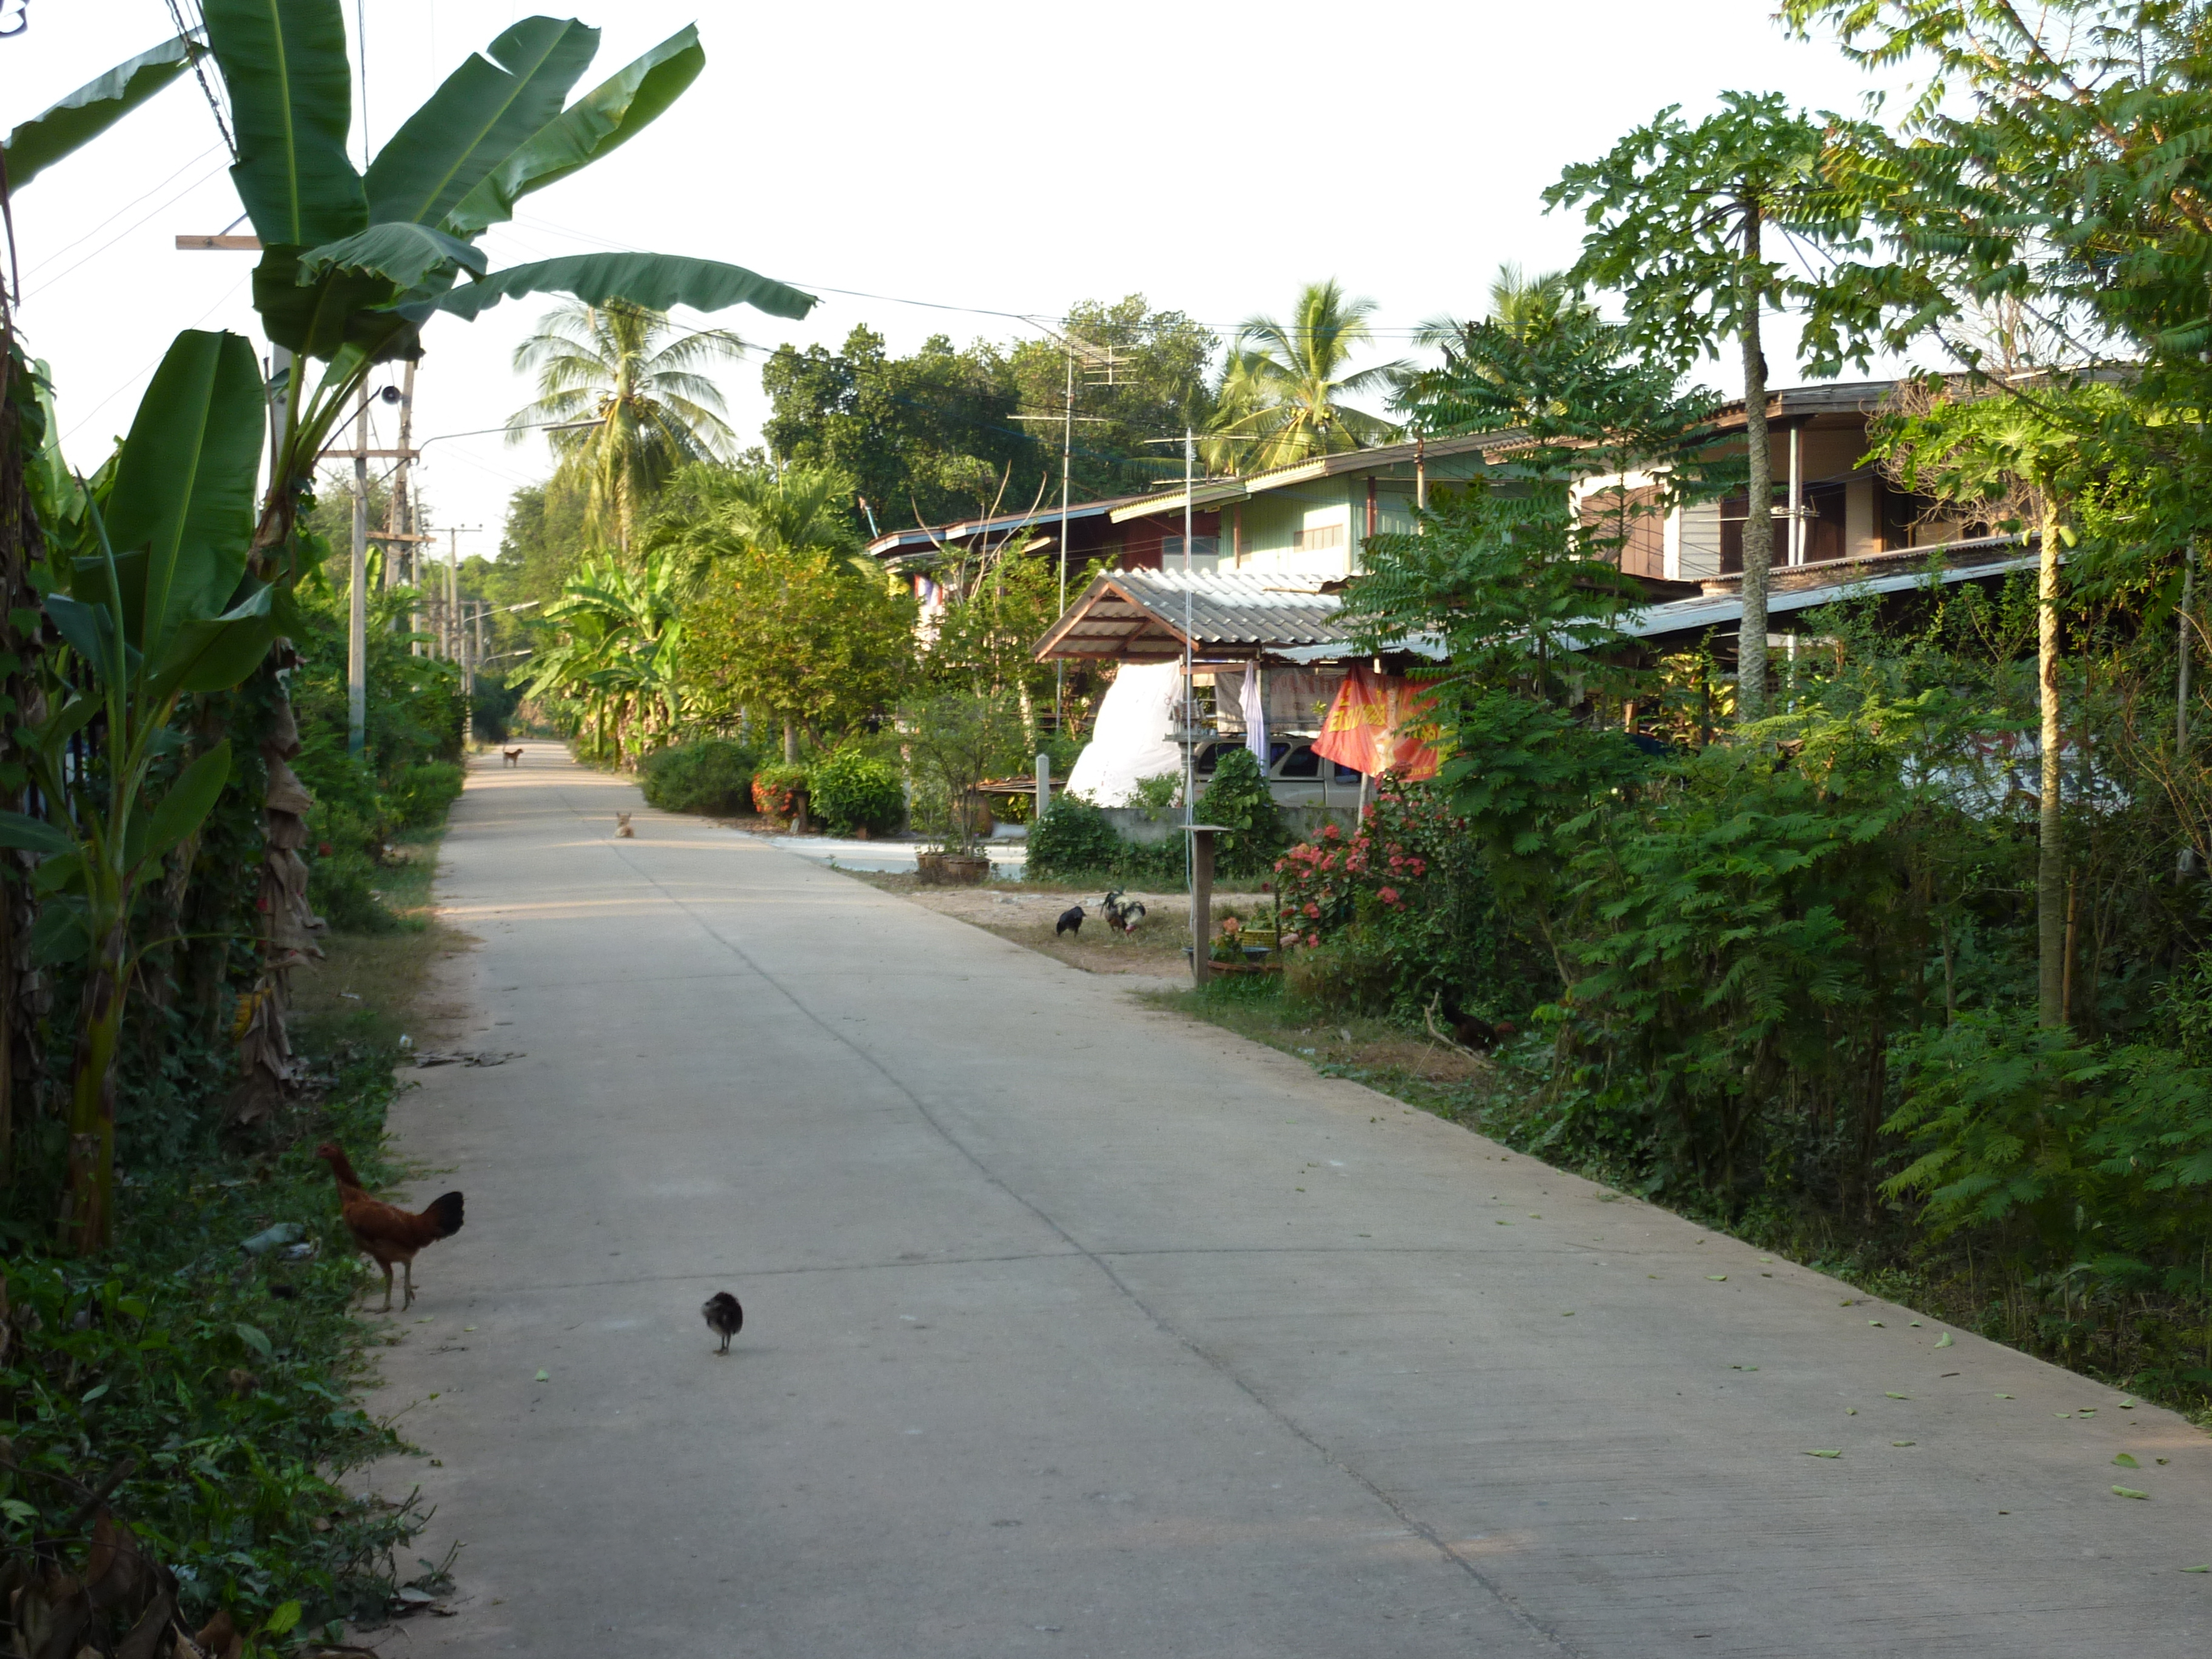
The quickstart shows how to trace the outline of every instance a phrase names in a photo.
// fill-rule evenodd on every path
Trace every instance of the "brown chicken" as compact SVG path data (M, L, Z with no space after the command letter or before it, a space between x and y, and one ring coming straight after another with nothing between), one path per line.
M411 1261L422 1247L459 1231L464 1222L464 1199L460 1191L450 1192L434 1200L422 1212L411 1213L368 1196L343 1149L326 1142L317 1148L317 1154L329 1164L338 1188L342 1217L359 1248L378 1263L384 1273L386 1297L381 1311L391 1310L393 1263L401 1266L404 1289L404 1310L412 1303Z

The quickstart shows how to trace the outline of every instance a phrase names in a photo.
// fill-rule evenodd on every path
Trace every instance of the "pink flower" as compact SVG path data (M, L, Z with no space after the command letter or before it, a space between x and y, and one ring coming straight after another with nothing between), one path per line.
M1400 901L1401 896L1396 889L1389 886L1385 886L1379 890L1378 896L1386 905L1396 905Z
M1403 869L1406 861L1401 856L1395 854L1389 859L1389 867L1394 871Z
M1333 822L1325 825L1322 832L1324 838L1330 840L1340 839L1340 831L1339 826Z
M1309 946L1317 947L1321 943L1318 933L1310 933L1306 941Z
M1320 914L1319 907L1311 902L1304 905L1304 914L1310 919L1317 920Z

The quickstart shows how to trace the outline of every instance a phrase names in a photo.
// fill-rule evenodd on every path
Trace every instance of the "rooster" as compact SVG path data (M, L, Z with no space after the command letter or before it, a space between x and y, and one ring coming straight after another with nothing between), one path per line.
M742 1328L744 1316L741 1305L733 1295L726 1291L719 1291L702 1304L702 1313L711 1331L720 1337L720 1346L717 1352L726 1355L729 1351L731 1340Z
M412 1304L411 1262L421 1248L459 1231L464 1223L464 1195L457 1190L438 1197L421 1212L411 1213L368 1196L343 1151L333 1143L319 1146L316 1155L329 1164L339 1192L342 1218L357 1245L382 1267L386 1297L381 1311L391 1311L393 1263L401 1265L404 1291L403 1310Z
M1080 928L1085 916L1084 907L1078 903L1061 914L1056 920L1054 933L1056 939L1066 933L1074 933L1079 940Z
M1108 892L1101 901L1102 909L1110 930L1125 935L1133 932L1146 914L1143 903L1133 900L1123 901L1123 890L1116 889Z

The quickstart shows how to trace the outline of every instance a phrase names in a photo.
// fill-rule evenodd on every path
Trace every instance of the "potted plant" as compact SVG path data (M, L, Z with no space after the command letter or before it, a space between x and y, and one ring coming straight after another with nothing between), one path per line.
M917 858L917 872L926 884L976 884L988 878L989 862L980 846L992 828L991 814L981 804L979 785L994 771L1014 763L1019 727L1002 696L949 693L909 704L902 713L902 725L914 791L914 822L927 841Z
M756 810L765 817L789 821L795 830L804 832L807 796L808 774L804 765L784 763L761 768L751 779L750 792Z

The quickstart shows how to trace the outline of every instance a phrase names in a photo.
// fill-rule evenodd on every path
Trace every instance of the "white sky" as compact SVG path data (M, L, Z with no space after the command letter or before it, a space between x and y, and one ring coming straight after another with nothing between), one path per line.
M1501 260L1548 269L1573 258L1578 222L1541 210L1541 188L1672 101L1700 114L1723 89L1780 90L1811 107L1856 111L1869 82L1830 46L1791 44L1771 21L1772 0L1558 0L1536 4L1405 0L1378 10L1289 0L1262 9L1216 0L1134 0L1086 8L949 0L933 4L739 7L711 0L628 0L582 10L605 32L586 88L689 21L699 22L709 63L697 83L655 126L596 167L526 200L522 217L485 239L494 266L617 245L733 261L820 293L824 302L797 325L741 308L717 319L758 343L836 342L865 322L902 353L933 332L1001 337L1028 331L1007 318L896 301L1050 316L1076 300L1141 293L1227 331L1252 312L1285 312L1300 283L1330 276L1381 302L1380 326L1403 331L1433 313L1476 314ZM54 366L70 458L89 468L123 430L167 342L184 327L230 327L259 339L247 292L252 254L175 252L175 234L223 230L240 212L209 110L190 77L32 184L15 201L27 343ZM28 32L0 42L0 132L170 32L164 0L30 0ZM459 61L532 9L506 0L366 0L368 131L380 143ZM495 427L531 397L508 357L547 302L534 299L431 325L417 385L416 437ZM542 441L512 448L496 434L432 445L419 475L435 524L486 526L461 552L493 553L508 492L546 471ZM753 367L725 375L733 423L750 443L768 410ZM1769 356L1786 379L1784 340Z

